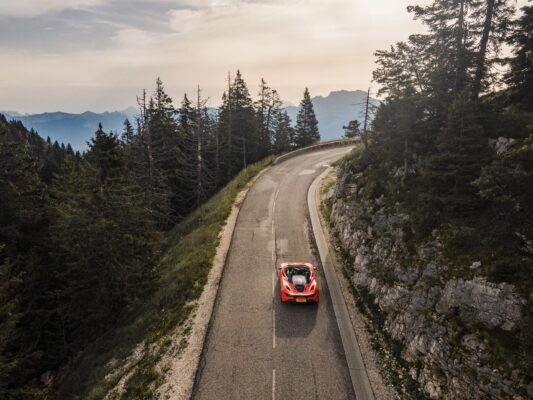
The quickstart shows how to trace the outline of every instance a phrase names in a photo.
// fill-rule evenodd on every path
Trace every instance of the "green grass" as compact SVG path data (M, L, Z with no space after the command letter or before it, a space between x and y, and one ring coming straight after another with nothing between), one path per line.
M169 334L178 326L184 323L196 307L191 303L199 297L206 282L219 241L219 235L230 213L237 195L253 177L272 162L272 158L268 158L244 169L229 183L208 201L189 215L169 232L162 246L162 252L159 265L160 273L160 281L155 292L142 308L131 311L119 319L119 328L101 337L68 365L61 377L61 383L54 397L61 398L91 400L101 399L112 389L125 373L130 374L122 394L115 393L111 399L151 399L157 386L163 382L163 375L154 367L171 344ZM142 356L134 361L128 359L135 347L144 341ZM184 347L182 341L177 351Z

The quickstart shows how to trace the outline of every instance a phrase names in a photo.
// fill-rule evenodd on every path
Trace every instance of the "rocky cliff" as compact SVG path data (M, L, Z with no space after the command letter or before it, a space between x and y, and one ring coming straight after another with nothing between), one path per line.
M438 399L520 399L533 398L533 385L527 378L529 372L520 369L507 345L516 339L515 328L522 317L524 300L513 285L504 282L492 283L483 275L480 260L467 265L452 265L441 253L442 239L437 228L425 240L414 242L406 236L404 227L411 217L397 205L392 205L382 196L375 199L365 195L365 187L359 184L360 176L349 169L340 167L337 182L330 195L329 204L331 226L344 256L348 274L354 286L356 296L365 309L373 311L374 330L388 338L394 348L389 353L396 356L394 362L405 366L404 373L414 381L416 388L403 387L404 398L426 397Z

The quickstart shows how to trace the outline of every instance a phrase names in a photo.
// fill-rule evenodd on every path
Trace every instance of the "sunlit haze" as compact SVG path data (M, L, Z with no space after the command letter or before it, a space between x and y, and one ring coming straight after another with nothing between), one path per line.
M70 112L117 110L134 105L136 96L144 88L152 91L156 77L160 76L168 93L178 102L185 92L193 92L199 83L211 105L218 105L228 74L239 67L254 96L261 77L278 90L285 101L297 103L301 97L304 87L308 86L312 95L326 95L334 89L364 89L371 85L371 73L374 67L374 52L424 29L420 23L413 20L406 10L408 3L428 4L428 0L112 0L5 0L0 3L0 49L3 61L0 65L0 110L12 110L29 113L60 110Z

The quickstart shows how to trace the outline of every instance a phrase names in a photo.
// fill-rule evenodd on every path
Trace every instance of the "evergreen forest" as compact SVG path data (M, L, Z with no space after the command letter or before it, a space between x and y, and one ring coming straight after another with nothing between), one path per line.
M345 165L354 179L345 185L358 185L367 200L381 204L391 213L400 213L408 218L402 228L402 239L409 250L402 262L412 268L423 268L414 262L421 244L436 240L440 243L439 252L449 269L448 276L439 277L445 280L483 278L493 283L511 283L525 300L519 325L511 332L479 326L469 327L459 326L457 335L478 332L497 356L498 369L508 374L515 369L525 374L526 382L531 382L533 367L533 123L533 6L527 6L517 11L512 0L435 0L428 6L409 6L407 10L427 27L427 33L411 35L408 40L376 52L377 67L372 75L385 99L378 109L365 145L350 156ZM348 126L347 136L358 127Z
M250 164L318 141L320 137L307 88L303 101L302 111L295 128L281 106L282 102L277 92L262 79L255 100L238 70L222 97L222 103L215 113L208 109L199 89L190 99L186 94L178 106L167 94L159 78L152 93L143 92L138 98L138 117L133 121L125 120L122 133L106 132L102 125L98 126L85 153L74 152L71 146L43 139L34 131L29 131L19 122L0 118L0 399L39 399L53 395L64 374L88 348L93 348L120 326L138 315L140 309L162 283L160 257L165 249L165 240L173 227L222 188ZM153 306L161 311L169 301L182 305L193 296L191 292L200 279L191 268L190 281L183 277L182 288ZM152 324L164 324L167 317L163 312Z

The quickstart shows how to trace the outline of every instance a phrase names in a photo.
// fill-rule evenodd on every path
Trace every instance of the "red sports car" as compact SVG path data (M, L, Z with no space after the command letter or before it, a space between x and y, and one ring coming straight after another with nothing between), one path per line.
M279 279L281 298L282 303L288 301L305 303L308 302L313 302L318 303L319 299L319 293L318 282L316 273L316 269L311 263L295 262L282 263L278 268L279 272Z

